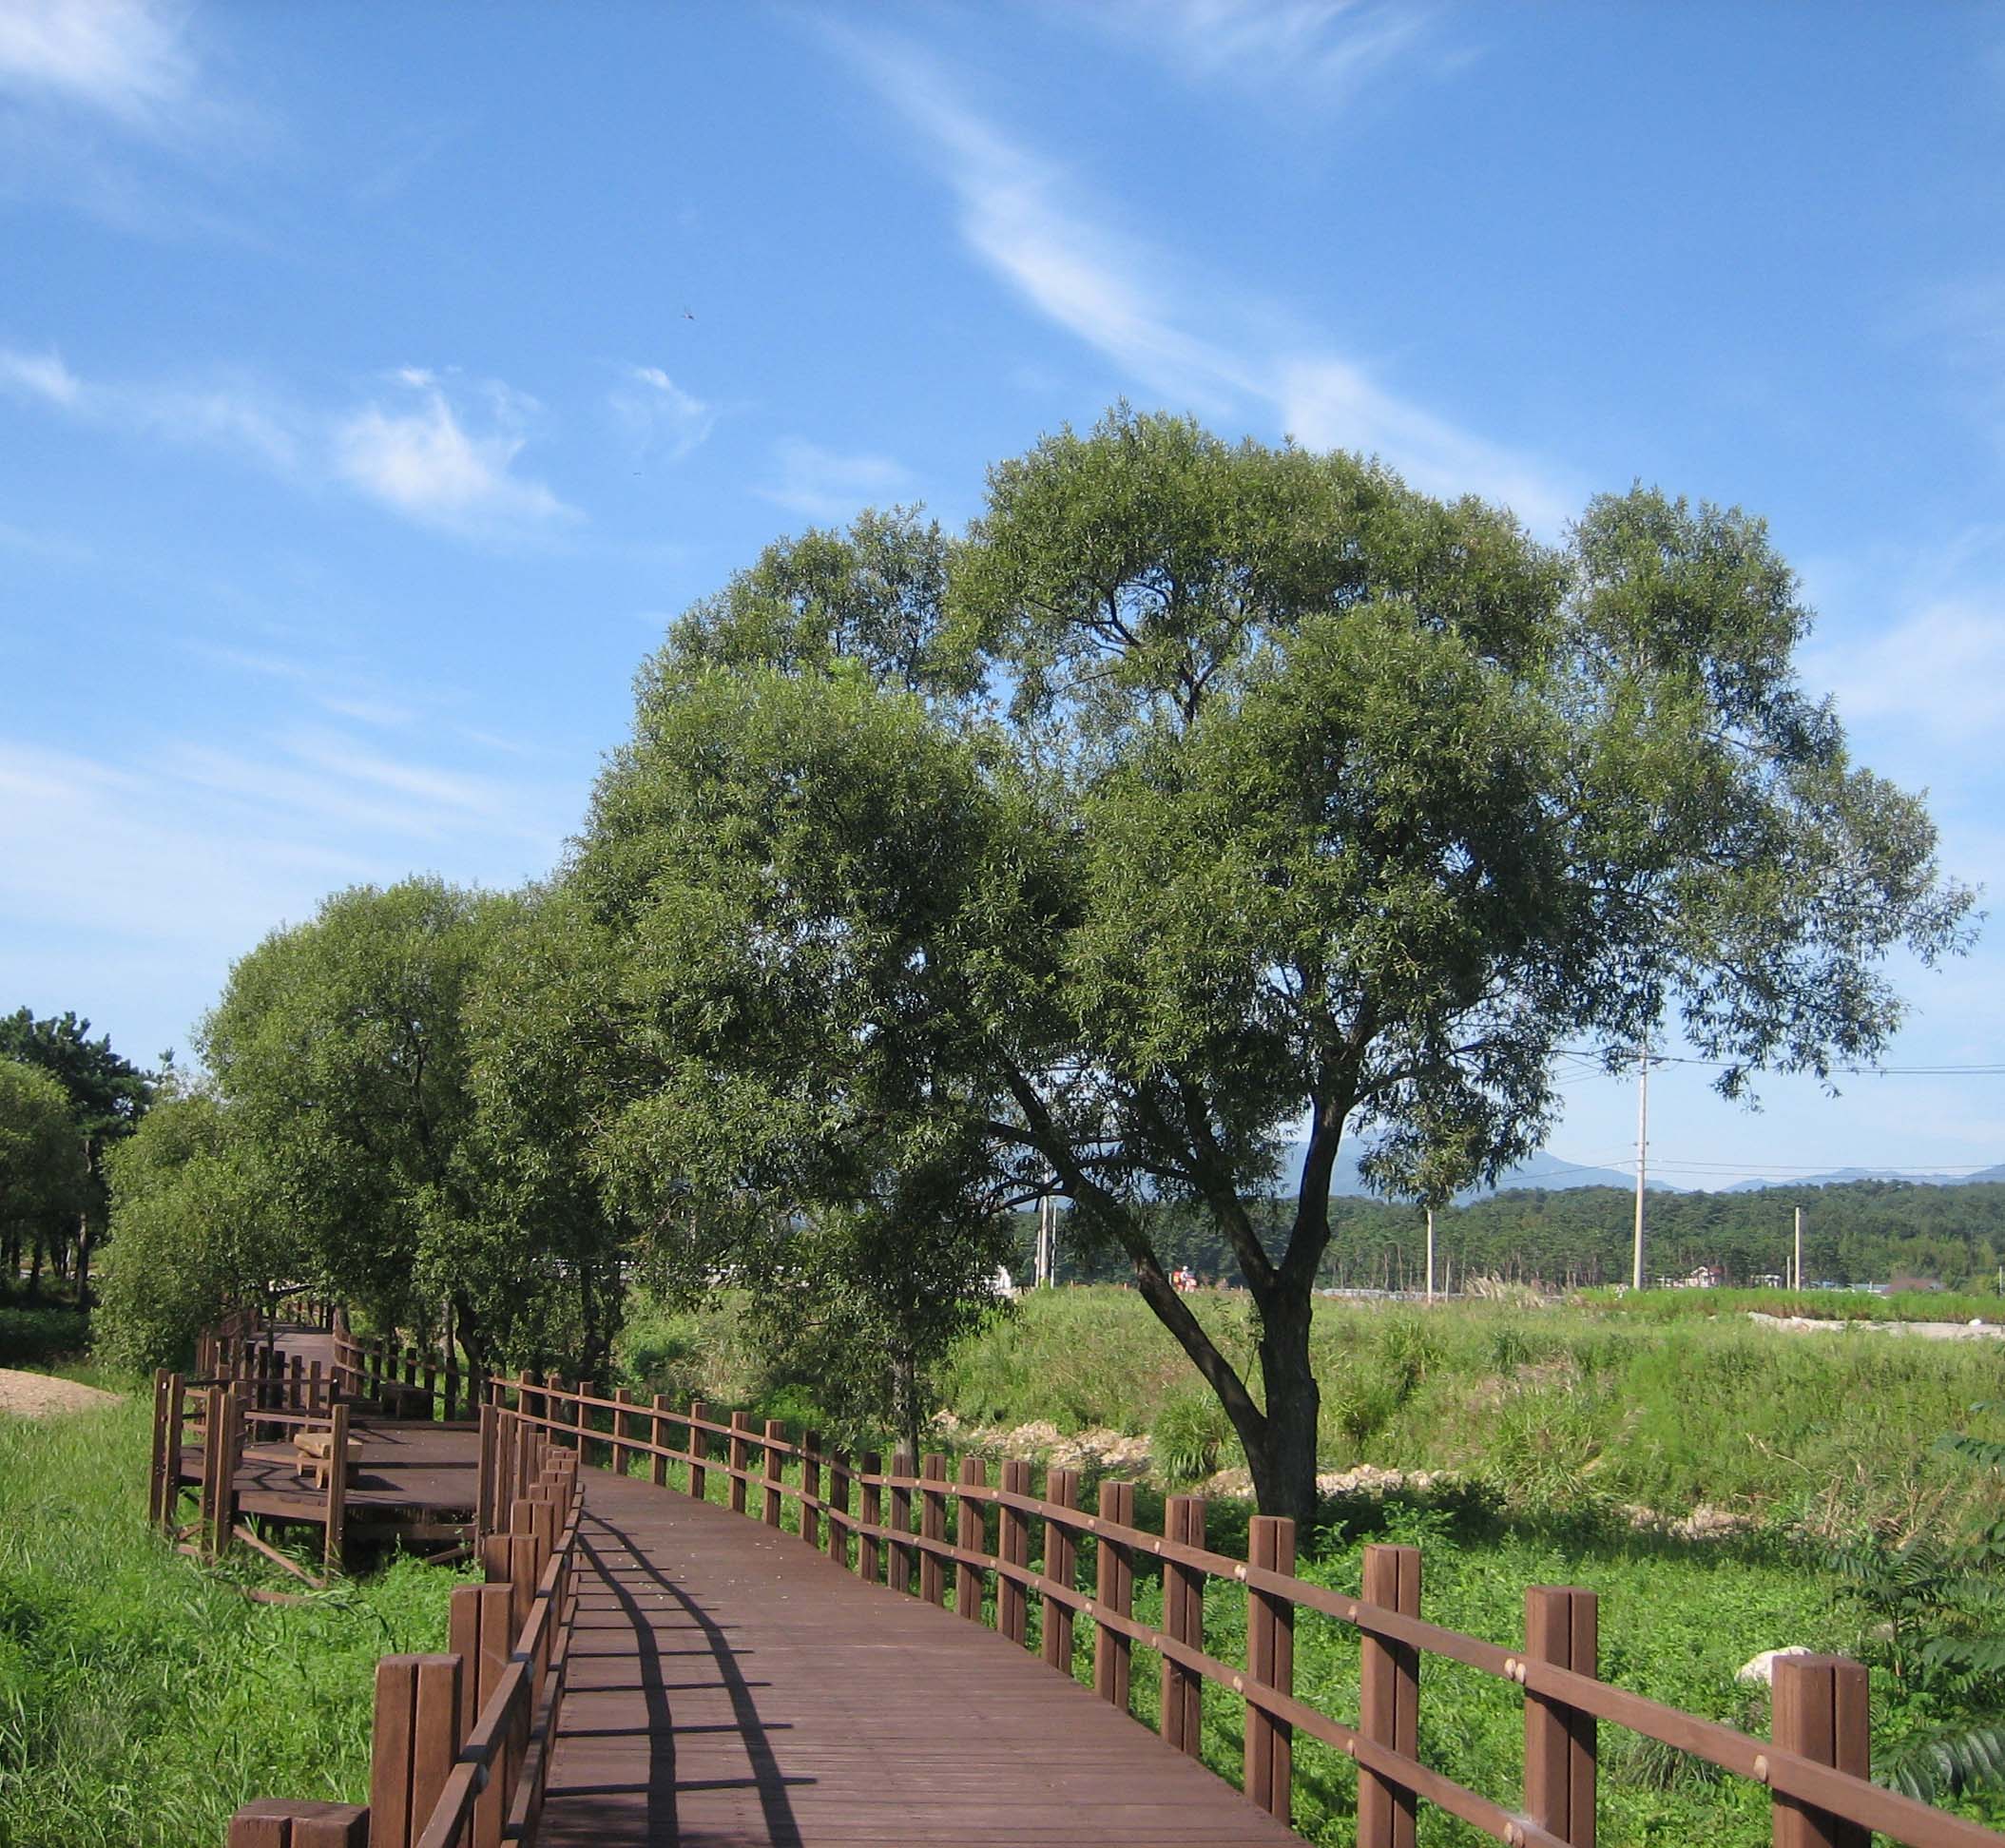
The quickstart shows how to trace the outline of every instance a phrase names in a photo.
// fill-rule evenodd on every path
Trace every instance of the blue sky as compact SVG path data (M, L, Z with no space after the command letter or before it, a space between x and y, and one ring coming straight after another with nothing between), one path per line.
M1417 6L1307 0L1080 0L1070 5L282 7L126 0L0 0L0 1005L80 1010L137 1056L182 1047L238 953L339 885L422 870L506 886L550 868L627 716L629 676L667 618L781 534L889 500L922 500L952 524L977 510L985 465L1120 398L1198 414L1224 433L1376 451L1425 489L1490 494L1553 537L1590 493L1640 480L1764 513L1822 614L1805 672L1838 696L1863 762L1932 793L1951 872L1995 888L2005 848L1996 718L2005 656L2005 11L1973 6ZM2005 1078L1958 1074L1769 1084L1753 1117L1676 1067L1652 1080L1652 1162L1679 1182L1867 1163L1949 1170L2005 1161ZM1941 1068L2005 1057L2005 938L1993 930L1969 959L1906 982L1917 1009L1889 1063ZM1634 1138L1630 1088L1580 1076L1553 1148L1583 1163L1621 1161Z

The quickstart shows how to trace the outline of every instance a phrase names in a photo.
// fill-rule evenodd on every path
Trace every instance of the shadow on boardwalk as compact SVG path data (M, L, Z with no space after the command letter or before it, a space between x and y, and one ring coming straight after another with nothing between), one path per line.
M946 1839L985 1843L1286 1843L1298 1839L1197 1764L993 1632L916 1601L866 1586L791 1538L676 1492L594 1473L588 1479L578 1612L559 1742L539 1840L549 1848L622 1848L622 1844L772 1844L774 1848Z

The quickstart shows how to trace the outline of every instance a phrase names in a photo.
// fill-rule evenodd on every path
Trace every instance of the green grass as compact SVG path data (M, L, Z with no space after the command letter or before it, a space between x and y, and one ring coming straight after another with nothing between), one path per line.
M118 1407L41 1421L0 1416L0 1848L217 1848L238 1805L261 1795L360 1801L365 1798L374 1665L379 1654L442 1647L453 1573L403 1560L294 1607L261 1606L240 1595L239 1585L302 1588L240 1550L222 1568L202 1568L149 1531L144 1516L150 1407L143 1390Z
M1513 1508L1584 1514L1634 1504L1677 1517L1706 1504L1769 1524L1806 1523L1830 1533L1877 1524L1898 1531L1957 1525L1995 1500L1931 1449L1975 1401L2005 1393L2005 1343L1931 1341L1861 1330L1826 1336L1759 1329L1742 1317L1657 1319L1585 1305L1532 1309L1500 1304L1387 1305L1324 1299L1317 1302L1312 1344L1321 1393L1319 1456L1328 1470L1356 1465L1454 1471ZM1181 1411L1195 1383L1187 1360L1132 1291L1087 1287L1038 1293L959 1347L944 1375L944 1404L965 1424L985 1429L1049 1419L1066 1433L1099 1426L1138 1434L1189 1422ZM1190 1300L1229 1357L1249 1363L1253 1338L1243 1298L1202 1293ZM1229 1436L1217 1447L1222 1464L1236 1460Z

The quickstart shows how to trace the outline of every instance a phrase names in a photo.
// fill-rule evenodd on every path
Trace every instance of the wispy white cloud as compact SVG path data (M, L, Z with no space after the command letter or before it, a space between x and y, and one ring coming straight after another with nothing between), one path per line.
M1313 88L1326 106L1346 102L1368 81L1409 55L1426 35L1434 10L1384 0L1104 0L1102 5L1069 10L1070 18L1112 33L1194 82L1226 81L1270 93L1278 87Z
M1893 624L1847 643L1823 643L1805 655L1804 671L1809 683L1834 691L1841 714L1848 721L1893 722L1922 728L1935 737L1963 742L1995 733L1997 723L1999 688L2005 687L2005 600L1995 594L1971 593L1936 597L1898 617Z
M87 423L177 442L216 446L246 454L272 467L289 471L299 462L302 415L253 384L237 379L196 384L104 382L81 378L54 350L38 353L0 347L0 393L25 398Z
M687 456L708 437L717 423L717 408L678 386L663 369L651 366L626 367L623 382L608 395L607 405L634 440L637 453L672 463Z
M867 453L844 454L827 450L794 435L775 444L778 479L754 491L760 497L820 522L835 522L848 517L870 501L897 495L911 487L911 472L890 457Z
M407 367L392 376L390 393L340 413L309 409L254 380L228 377L200 382L101 381L79 376L56 352L0 347L0 395L25 399L73 419L128 435L215 448L310 485L336 483L414 522L468 537L498 538L565 525L580 516L545 485L515 466L540 409L533 399L496 381L470 384L452 375Z
M68 408L75 405L83 388L57 353L33 354L0 348L0 383L18 393L40 397L58 407Z
M489 404L485 429L472 426L434 374L406 368L396 381L414 395L388 407L375 401L337 422L331 451L336 476L368 497L419 522L461 532L540 527L575 518L577 514L542 483L515 473L512 466L528 439L522 426L534 402L500 387L486 388Z
M100 110L135 128L156 126L188 101L198 67L183 30L184 7L154 4L154 0L0 0L0 91L37 100L53 99Z
M389 882L425 865L454 880L508 886L547 872L559 851L575 791L409 753L393 755L342 732L308 727L222 741L135 739L129 761L0 739L0 980L13 995L51 1007L87 997L91 1014L136 1056L183 1038L194 1011L221 990L230 963L279 925L309 918L328 892L361 881Z
M1580 502L1577 487L1552 464L1492 441L1405 397L1375 377L1365 363L1313 337L1275 333L1291 318L1209 279L1184 275L1158 248L1109 230L1104 216L1079 203L1066 176L987 121L937 63L883 35L829 29L829 36L933 152L959 205L960 233L972 253L1039 314L1083 340L1152 392L1209 417L1261 414L1307 443L1373 451L1431 492L1475 493L1507 503L1534 529L1553 534ZM1254 10L1247 8L1243 45L1256 43Z

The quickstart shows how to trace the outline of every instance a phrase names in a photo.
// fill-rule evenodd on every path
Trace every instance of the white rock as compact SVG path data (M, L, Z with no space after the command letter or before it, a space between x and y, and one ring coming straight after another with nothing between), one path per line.
M1736 1673L1736 1682L1743 1684L1772 1685L1775 1662L1778 1658L1811 1654L1815 1652L1803 1646L1789 1646L1762 1652L1742 1666Z

